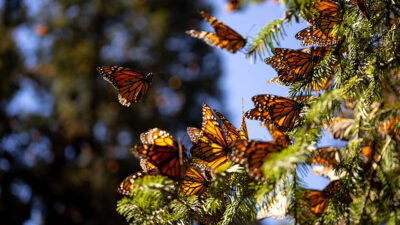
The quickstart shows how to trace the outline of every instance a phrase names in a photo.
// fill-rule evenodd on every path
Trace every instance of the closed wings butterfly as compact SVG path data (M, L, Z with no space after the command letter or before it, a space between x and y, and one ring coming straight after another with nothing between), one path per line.
M284 147L272 142L255 141L245 140L238 140L234 142L230 146L232 150L229 156L231 160L244 166L248 174L252 177L258 180L263 179L263 165L264 161L270 157L273 153L280 152Z
M273 123L277 128L283 131L289 131L293 129L296 121L305 105L304 103L298 102L292 99L278 96L270 95L257 95L253 96L252 100L254 103L256 108L248 111L245 113L246 118L258 120L265 122Z
M339 21L338 14L339 5L333 2L329 1L318 1L314 4L318 11L319 12L316 18L308 19L306 18L311 25L311 26L302 30L295 35L295 38L299 40L303 40L302 45L304 46L312 44L315 44L320 47L323 47L336 44L337 40L333 35L333 28L337 23Z
M234 53L239 50L245 46L247 41L241 35L206 12L200 10L200 13L205 20L212 26L215 31L215 33L208 32L204 31L190 30L186 31L187 34L193 37L201 39L205 41L208 45L212 46L216 46L222 49L228 50L229 52Z
M141 138L147 137L145 143L149 144L136 145L131 149L133 154L138 157L147 161L152 167L156 168L159 173L173 179L179 179L183 176L184 172L184 153L181 145L177 143L173 137L167 132L154 127L147 132L141 135Z
M120 103L125 106L129 107L133 103L137 103L141 101L148 91L152 82L153 73L144 74L137 72L128 68L117 66L101 66L97 68L98 72L104 79L112 84L119 92L118 97Z

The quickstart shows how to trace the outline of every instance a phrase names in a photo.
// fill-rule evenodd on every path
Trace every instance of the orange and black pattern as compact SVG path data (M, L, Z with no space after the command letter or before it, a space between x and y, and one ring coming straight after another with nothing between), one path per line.
M218 20L206 12L200 10L200 13L205 20L212 26L215 31L215 33L208 32L204 31L190 30L186 31L187 34L193 37L201 39L205 41L208 45L212 46L216 46L222 49L228 50L229 52L234 53L242 48L246 45L247 41L239 34L235 31Z
M274 153L279 152L284 148L276 143L270 142L257 141L245 140L237 140L230 145L232 150L229 156L231 160L239 164L243 165L249 175L255 179L260 180L263 178L263 165L264 161L270 157Z
M252 100L254 103L256 108L248 111L245 113L246 118L252 119L259 120L263 122L268 122L272 123L279 129L283 131L289 131L293 129L296 121L300 114L305 104L288 98L272 95L257 95L253 96Z
M313 68L322 61L322 60L327 54L329 50L329 47L323 47L318 48L311 48L296 50L291 49L275 48L275 55L271 57L265 59L265 62L273 67L278 73L278 77L279 81L286 85L289 85L299 81L303 81L310 78L308 77L312 74Z
M295 38L299 40L303 40L301 45L304 46L314 44L320 47L323 47L336 44L338 40L333 35L333 28L337 23L339 21L338 14L339 5L333 2L329 1L318 1L314 4L320 14L317 17L312 19L308 19L308 21L311 25L311 26L302 30L295 35Z
M273 139L272 143L276 144L282 147L283 148L287 148L290 144L291 143L288 135L285 135L282 131L277 128L272 124L267 122L261 122L261 126L267 128Z
M138 172L131 175L127 177L122 181L117 190L120 194L129 196L135 188L139 187L137 186L139 185L135 184L136 179L143 178L145 178L149 176L157 175L159 173L155 170L149 170L151 171L142 172Z
M173 179L178 179L182 177L184 172L183 157L184 152L182 148L168 132L161 130L157 128L153 128L140 136L147 137L147 143L152 143L150 144L136 145L131 149L133 154L138 157L147 161L147 165L151 165L148 167L155 167L161 175L167 176Z
M205 193L207 188L210 186L212 177L210 171L206 168L202 168L192 165L186 170L185 174L182 179L180 187L181 192L185 194L186 195L191 196L196 195L201 197L205 197Z
M337 166L340 161L340 152L336 147L332 146L331 147L327 147L319 148L315 150L312 157L311 158L311 164L317 164L328 167L333 168L331 167Z
M148 73L147 75L131 70L131 69L118 66L101 66L97 68L98 72L105 80L109 82L117 89L119 93L118 98L120 103L125 106L129 107L133 103L137 103L141 101L148 91L152 82L153 73Z
M338 190L338 186L340 182L340 180L337 180L330 182L322 191L318 190L310 190L305 193L304 194L302 201L305 201L304 204L308 205L310 210L313 214L313 216L319 217L326 212L327 208L329 205L330 200Z

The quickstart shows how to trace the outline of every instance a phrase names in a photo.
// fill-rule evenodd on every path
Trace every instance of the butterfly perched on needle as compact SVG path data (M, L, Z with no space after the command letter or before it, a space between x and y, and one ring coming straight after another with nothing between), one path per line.
M135 173L125 178L120 184L117 190L120 194L128 196L130 196L133 190L138 187L138 184L136 182L137 179L145 179L151 176L153 176L159 174L157 170L150 170L148 171L143 171Z
M345 174L345 172L341 170L337 170L335 169L341 160L341 157L340 152L336 147L332 146L330 147L325 147L319 148L314 151L312 156L310 160L310 164L313 165L319 165L317 166L313 166L312 171L314 174L326 177L330 179L330 181L341 179Z
M215 33L203 31L191 30L186 31L187 34L195 38L201 39L205 41L208 45L212 46L216 46L222 49L228 50L229 52L234 53L236 52L245 46L247 42L241 35L206 12L204 11L200 11L201 16L212 26L215 31Z
M206 164L214 172L227 165L230 161L227 156L230 150L229 148L229 144L238 139L247 138L247 131L244 133L236 129L222 114L215 110L214 111L216 115L221 119L221 125L217 120L209 106L203 103L202 113L203 117L202 128L200 129L192 127L188 127L187 132L193 144L191 151L192 156L200 163ZM242 121L242 130L244 130L245 123Z
M133 154L141 159L145 159L149 168L153 167L162 175L164 175L172 179L180 179L184 175L185 169L185 154L183 150L183 146L177 143L173 137L167 132L158 128L154 128L146 132L141 134L141 139L145 139L146 144L138 145L133 146L131 150Z
M129 107L131 104L140 102L146 94L151 86L153 74L151 73L145 74L135 71L131 69L119 66L101 66L97 68L98 73L103 77L103 79L111 83L118 91L118 98L120 103L125 106Z
M296 50L291 49L275 48L275 55L264 60L268 64L272 66L278 73L278 77L279 81L286 85L292 84L296 82L303 81L309 79L312 74L314 67L321 62L324 57L329 51L328 47L310 48Z
M310 206L309 210L313 213L314 216L319 217L326 212L328 206L330 201L335 194L338 190L338 186L340 182L340 180L334 180L336 181L331 181L322 191L320 190L308 190L308 191L304 193L303 199L301 200L303 204ZM309 215L304 215L307 216L311 216ZM308 209L307 207L305 208Z
M211 185L211 181L212 177L211 172L208 167L202 166L195 163L192 163L186 170L184 175L181 181L180 182L180 191L186 195L191 196L196 195L204 198L205 196L206 189Z
M263 173L264 169L263 166L264 161L270 157L274 153L279 152L285 148L280 145L273 142L269 142L246 140L237 140L231 143L230 149L232 149L229 155L230 159L238 164L243 165L249 175L250 176L257 180L263 180Z
M336 44L338 42L337 38L333 36L333 28L339 21L338 13L339 5L331 1L316 1L314 4L318 11L318 14L316 18L306 18L310 25L309 27L302 30L295 35L295 39L302 40L304 41L300 44L303 46L314 44L320 47L323 47Z
M257 120L264 122L273 123L276 127L282 131L289 131L293 129L296 121L298 119L301 112L305 104L292 99L273 95L267 95L257 95L252 97L252 101L254 102L255 108L250 110L245 113L246 118Z

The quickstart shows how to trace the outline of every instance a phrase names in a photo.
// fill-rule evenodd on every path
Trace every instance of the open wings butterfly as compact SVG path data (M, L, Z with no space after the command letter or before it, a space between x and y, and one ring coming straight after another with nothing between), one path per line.
M275 49L275 55L271 57L265 59L265 62L273 67L278 73L278 78L283 84L288 85L292 84L292 83L309 79L312 74L313 69L324 57L328 53L329 49L326 47L322 48L310 48L297 50L289 49L285 49L279 48Z
M191 153L193 157L205 164L215 172L216 171L226 165L230 162L227 155L230 151L229 144L238 139L247 138L247 132L243 130L242 132L238 131L222 114L215 110L214 111L221 121L221 126L218 122L212 111L208 105L204 104L202 109L203 121L201 130L197 128L189 127L187 131L194 146L191 149ZM242 130L245 126L242 121Z
M149 89L152 82L152 73L145 74L134 71L128 68L117 66L101 66L97 68L98 72L104 79L112 84L119 92L118 97L120 103L125 106L129 107L132 103L136 103L140 102L145 95Z
M305 105L304 103L298 102L292 99L278 96L270 95L257 95L252 97L252 101L254 102L256 108L248 111L245 113L246 118L258 120L265 122L273 123L277 128L283 131L288 131L293 129L296 121Z
M222 49L228 50L232 53L234 53L245 46L247 41L241 35L206 12L200 10L200 13L205 20L212 26L215 31L215 33L208 32L204 31L190 30L186 31L187 34L193 37L201 39L205 41L208 45L212 46L216 46Z
M167 132L156 128L152 128L148 132L141 134L141 138L146 138L145 143L149 144L136 145L131 149L133 154L138 157L145 160L153 167L157 169L160 174L167 176L173 179L178 179L182 177L184 173L184 165L183 161L184 153L181 145L177 143L173 137Z
M201 197L205 197L205 193L206 189L210 186L212 177L211 176L211 172L206 168L201 168L197 166L193 165L191 165L186 171L184 176L183 177L181 182L180 189L183 193L189 196L191 196L196 195Z
M231 160L244 166L248 174L252 177L258 180L263 179L263 165L264 161L270 157L274 153L281 151L284 147L272 142L255 141L245 140L238 140L234 142L230 146L232 150L229 156Z
M313 216L319 217L323 214L325 213L331 199L337 191L340 180L337 180L330 182L322 191L318 190L310 190L304 194L302 201L304 201L303 203L309 206L309 210L313 213ZM311 216L309 215L304 215L307 216Z

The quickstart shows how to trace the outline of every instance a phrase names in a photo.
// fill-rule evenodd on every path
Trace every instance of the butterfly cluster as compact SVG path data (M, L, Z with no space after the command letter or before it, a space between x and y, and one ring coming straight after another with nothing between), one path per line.
M251 97L255 107L243 113L241 128L237 129L218 110L213 110L205 103L202 107L202 127L187 127L187 133L192 144L189 151L167 132L158 128L154 128L140 135L141 144L132 147L132 154L139 158L142 171L131 175L124 179L118 188L118 192L124 195L131 196L134 190L141 187L136 180L154 176L164 176L177 182L178 196L196 196L202 201L209 196L209 187L213 185L219 173L235 164L240 166L252 180L265 184L269 182L264 175L266 162L293 144L289 136L290 132L301 126L303 115L307 113L311 101L319 97L315 95L291 97L285 97L268 94L261 94ZM278 76L270 81L283 85L305 84L310 92L319 92L328 90L333 84L335 67L333 63L329 64L322 77L315 78L315 72L327 56L333 57L335 48L342 40L335 32L335 27L340 26L342 12L345 8L344 4L328 0L318 0L313 4L315 12L313 16L304 16L309 26L296 34L295 38L302 41L301 46L315 45L311 47L297 50L282 48L275 48L272 56L263 61L277 71ZM329 183L323 190L305 189L296 198L296 204L303 206L300 212L303 218L319 218L325 214L332 200L337 196L346 173L340 165L343 157L341 150L333 146L314 149L305 163L311 164L313 173L329 178ZM118 90L120 104L127 106L140 102L148 91L152 81L152 74L143 74L124 67L110 66L98 67L99 74ZM245 47L247 40L234 30L204 11L200 11L200 15L211 25L215 32L191 30L185 32L192 37L201 39L209 45L234 53ZM283 218L287 215L288 195L283 191L275 193L272 200L259 209L257 219L268 217ZM334 138L348 141L353 137L354 119L340 116L336 116L324 124L323 128L329 131ZM261 125L267 128L272 137L271 141L251 140L248 135L245 118L261 121ZM396 129L397 118L383 121L377 130L378 133L400 139L400 132ZM376 159L374 143L366 140L360 150L360 156L367 163ZM228 1L232 10L239 8L239 1ZM364 15L369 18L368 13L360 1L356 1ZM347 201L351 198L340 192L342 200Z

